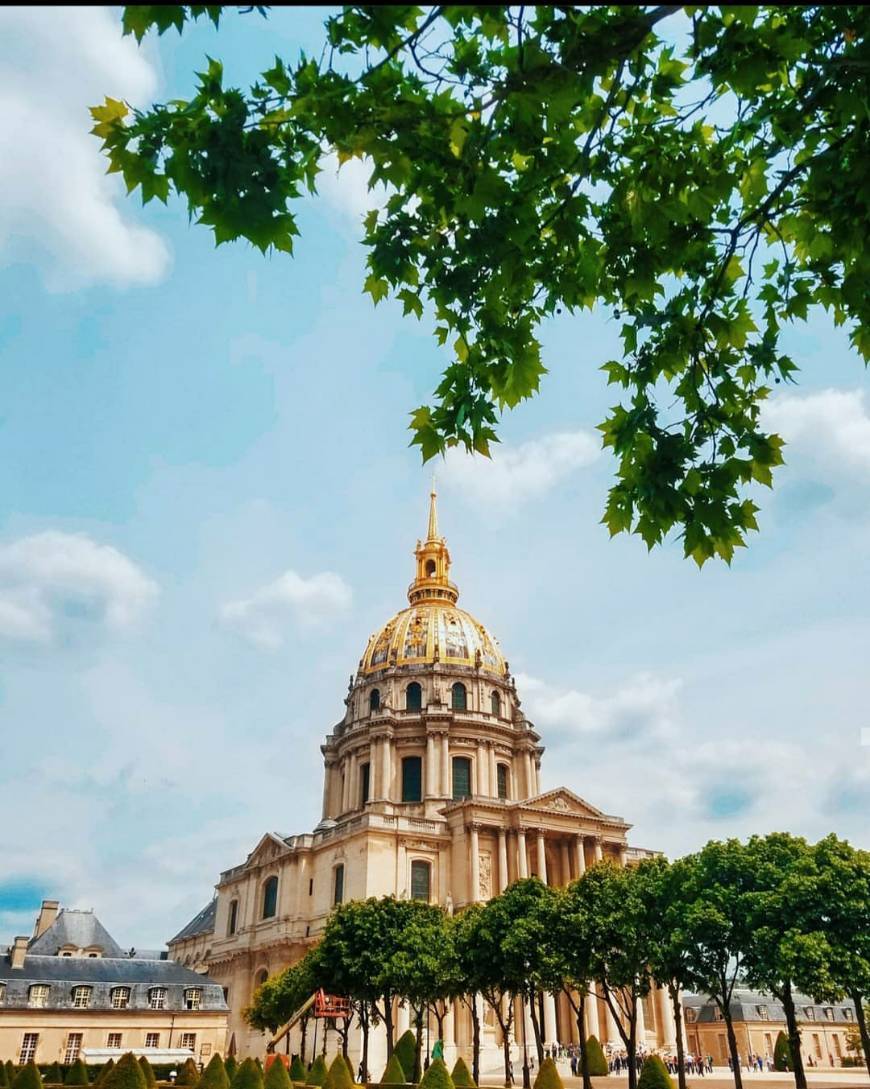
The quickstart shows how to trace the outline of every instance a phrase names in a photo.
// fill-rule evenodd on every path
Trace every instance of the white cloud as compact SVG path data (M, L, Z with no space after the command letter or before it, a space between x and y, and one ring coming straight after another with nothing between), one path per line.
M762 424L782 435L789 445L785 452L786 461L791 463L794 454L811 458L826 475L840 476L846 473L857 473L862 476L870 475L870 412L864 391L828 389L804 395L785 394L772 399L764 405Z
M110 628L118 630L130 627L158 594L158 587L139 567L114 547L97 543L87 536L48 531L0 546L0 637L17 643L50 644L63 628L83 618L100 621Z
M87 108L102 101L106 94L141 106L151 99L157 87L156 73L131 38L122 38L119 20L111 8L43 7L0 7L0 132L4 151L0 159L0 263L23 261L37 263L49 290L60 291L103 282L119 286L158 282L168 267L169 253L161 237L121 214L134 207L124 196L124 186L116 175L108 176L98 139L88 133L93 123Z
M347 218L355 227L361 227L361 220L370 209L384 207L388 194L385 186L379 185L369 192L368 181L374 165L368 160L353 158L339 166L337 155L330 151L321 162L321 171L317 176L316 183L319 197L343 217Z
M600 444L589 432L579 430L574 432L558 432L514 446L504 444L494 447L491 459L469 454L458 448L448 449L438 480L473 502L517 503L541 496L576 471L593 463L600 454Z
M292 620L305 627L322 625L349 607L352 599L351 589L340 576L332 572L322 572L306 578L291 569L277 579L258 590L248 598L226 603L220 609L220 617L225 625L235 630L252 643L266 649L278 649L283 643L284 632L288 620Z

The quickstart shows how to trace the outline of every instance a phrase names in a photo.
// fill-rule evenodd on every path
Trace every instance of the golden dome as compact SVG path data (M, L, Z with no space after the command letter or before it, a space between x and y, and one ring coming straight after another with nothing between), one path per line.
M438 535L436 504L436 494L432 490L427 538L416 546L417 576L408 589L410 606L399 612L370 638L361 662L361 673L368 674L393 666L427 665L436 662L482 669L501 678L505 677L507 668L497 641L477 619L456 605L459 594L458 587L448 579L450 558L445 539Z

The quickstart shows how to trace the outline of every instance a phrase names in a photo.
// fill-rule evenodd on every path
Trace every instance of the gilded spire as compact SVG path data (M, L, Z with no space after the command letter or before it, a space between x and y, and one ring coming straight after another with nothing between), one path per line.
M455 603L458 597L458 589L449 579L450 558L445 539L439 535L438 527L435 482L433 477L430 502L427 537L423 544L418 540L415 552L417 564L416 578L409 588L408 595L412 604L437 601L451 603Z
M435 478L433 474L432 485L432 489L430 493L430 503L427 541L436 541L438 538L438 530L436 500L437 496L435 489Z

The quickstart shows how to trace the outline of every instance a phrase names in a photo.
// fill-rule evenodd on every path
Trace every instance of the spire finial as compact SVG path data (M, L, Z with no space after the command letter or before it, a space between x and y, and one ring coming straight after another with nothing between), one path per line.
M435 476L433 473L430 495L430 504L427 540L432 541L438 539L438 530L436 501L437 495L435 487Z

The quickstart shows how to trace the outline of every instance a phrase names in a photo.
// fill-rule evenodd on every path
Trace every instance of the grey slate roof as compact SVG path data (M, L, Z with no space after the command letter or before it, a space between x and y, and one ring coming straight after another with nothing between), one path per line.
M169 941L172 943L204 934L214 933L217 903L216 896L180 931Z
M77 948L99 947L105 957L123 957L125 953L101 924L92 911L62 909L52 925L41 935L29 943L28 952L37 955L56 956L65 945L71 945Z
M742 988L734 991L730 1005L731 1014L735 1022L748 1022L785 1021L785 1016L781 1003L772 996ZM856 1024L854 1004L848 1000L832 1003L819 1003L810 997L795 992L793 996L798 1020L803 1023L840 1024ZM696 1023L717 1022L717 1006L707 995L685 994L684 999L684 1008L697 1010ZM833 1009L833 1016L830 1020L825 1014L826 1009ZM768 1016L764 1016L765 1009Z
M190 987L202 990L201 1009L206 1010L226 1010L222 986L170 960L145 960L140 958L64 957L27 954L22 969L13 969L8 951L0 960L0 982L6 985L4 1008L28 1006L28 991L32 984L48 984L51 990L47 1008L68 1008L72 1006L72 988L78 985L93 986L90 1009L111 1009L111 991L116 986L130 987L129 1009L146 1009L149 1005L149 990L156 986L166 987L165 1010L184 1010L184 991Z

